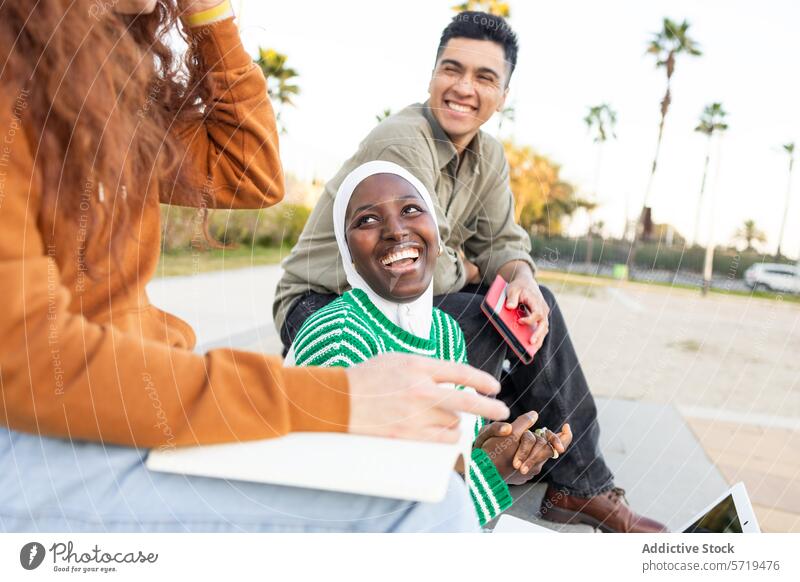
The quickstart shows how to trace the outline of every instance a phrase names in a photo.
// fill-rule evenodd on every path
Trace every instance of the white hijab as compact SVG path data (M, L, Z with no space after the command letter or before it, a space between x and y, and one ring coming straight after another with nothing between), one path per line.
M352 260L346 238L345 216L349 202L357 186L368 177L378 174L390 174L398 176L410 183L417 191L421 197L438 230L435 208L430 194L420 180L404 168L392 162L380 161L370 161L357 167L345 177L337 192L333 208L334 231L348 282L351 288L360 289L366 293L374 305L393 323L411 334L426 339L430 338L433 302L433 278L423 294L415 300L405 303L393 302L378 295L357 272ZM429 249L428 252L438 252L438 249Z

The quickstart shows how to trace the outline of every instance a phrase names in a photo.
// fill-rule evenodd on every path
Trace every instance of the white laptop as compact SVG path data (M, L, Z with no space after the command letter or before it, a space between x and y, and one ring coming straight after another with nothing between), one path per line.
M740 481L707 506L703 511L699 513L676 531L684 533L761 533L759 526L745 487Z
M456 460L461 455L469 459L472 446L475 416L462 413L460 442L452 445L336 433L293 433L283 437L256 441L150 451L146 467L153 471L334 491L422 502L439 502L445 497Z

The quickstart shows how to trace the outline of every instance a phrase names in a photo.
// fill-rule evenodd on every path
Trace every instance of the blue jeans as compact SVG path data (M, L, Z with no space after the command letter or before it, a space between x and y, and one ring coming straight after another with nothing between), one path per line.
M454 473L445 499L437 504L415 503L374 497L152 472L145 468L146 450L34 436L0 428L0 532L387 532L445 532L478 531L478 519L463 481Z

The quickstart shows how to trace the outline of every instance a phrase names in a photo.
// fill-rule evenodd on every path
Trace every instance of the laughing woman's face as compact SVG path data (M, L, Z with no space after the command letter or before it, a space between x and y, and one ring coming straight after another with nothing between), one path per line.
M403 178L392 174L377 174L367 178L358 185L349 202L345 219L345 229L347 242L356 270L376 293L385 299L398 302L412 301L424 293L432 279L439 249L439 240L435 221L417 190Z

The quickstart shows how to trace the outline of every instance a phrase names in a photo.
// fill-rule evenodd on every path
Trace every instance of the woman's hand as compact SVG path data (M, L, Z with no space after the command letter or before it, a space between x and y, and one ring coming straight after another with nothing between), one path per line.
M501 475L508 484L515 485L524 484L540 472L545 462L553 457L554 453L563 454L573 439L569 425L565 424L559 434L545 429L545 436L539 436L529 431L538 419L538 414L533 410L519 417L512 423L495 422L484 427L476 438L474 446L482 448L490 457Z
M351 401L349 433L447 443L456 443L460 438L459 413L466 412L494 420L506 419L509 413L508 408L500 401L465 390L440 387L442 383L467 386L482 394L495 395L500 391L499 383L490 375L464 364L443 361L421 356L393 353L379 356L345 370L348 376Z
M521 440L527 434L533 436L528 429L534 425L538 418L538 412L531 411L520 416L511 423L499 422L494 422L483 427L474 441L473 446L484 450L492 461L500 474L507 483L517 484L512 481L518 472L518 466L514 467L514 460Z
M545 462L564 453L572 440L572 433L568 424L564 424L561 431L557 434L545 428L542 435L528 431L521 438L512 463L514 467L518 469L518 475L513 476L510 484L523 484L541 472Z

